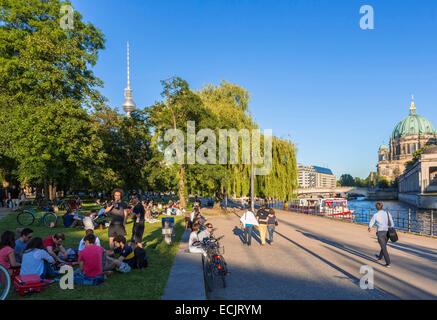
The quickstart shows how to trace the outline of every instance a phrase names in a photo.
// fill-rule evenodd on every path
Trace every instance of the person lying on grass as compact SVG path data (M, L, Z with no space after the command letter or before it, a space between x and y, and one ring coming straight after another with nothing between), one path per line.
M113 251L109 250L106 251L107 255L107 262L112 263L112 268L124 273L129 272L135 265L135 256L133 248L126 243L126 237L119 235L114 238L114 245L115 249ZM114 258L117 256L119 258Z
M55 235L49 236L45 239L43 240L43 244L48 253L52 256L57 263L63 263L66 259L67 261L68 255L67 251L63 246L63 242L65 239L65 235L62 233L56 233Z
M20 266L20 263L17 262L15 256L14 250L15 246L15 234L11 231L6 231L1 235L0 250L0 265L1 265L12 273L12 268L16 268Z
M22 258L22 263L20 273L21 276L26 275L39 275L43 280L50 276L54 275L54 270L52 266L55 262L55 259L45 250L42 238L36 237L30 240L27 245Z
M85 236L80 241L78 249L78 252L80 252L85 249L86 244L85 243L85 239L89 234L93 234L94 236L94 230L92 229L87 229L85 232ZM100 239L96 236L94 237L96 238L94 244L98 246L101 246Z
M75 270L74 279L74 283L81 285L98 285L104 281L103 266L103 253L104 249L100 246L96 244L96 236L92 233L88 233L83 239L85 247L79 254L79 268Z

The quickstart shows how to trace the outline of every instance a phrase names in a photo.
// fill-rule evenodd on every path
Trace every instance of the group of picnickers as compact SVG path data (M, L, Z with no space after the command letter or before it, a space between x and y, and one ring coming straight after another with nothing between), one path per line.
M244 244L251 246L252 238L252 234L256 228L259 232L259 236L262 247L267 243L272 246L275 229L278 225L278 221L274 209L266 207L264 204L256 213L252 212L250 208L240 217L240 222L243 229L244 235Z
M85 285L97 285L103 282L114 270L124 274L134 269L141 269L148 266L146 252L143 246L143 242L145 211L141 202L137 197L132 199L133 208L131 215L133 222L132 237L129 242L126 238L126 223L128 216L127 205L123 200L123 191L116 188L113 192L113 200L105 210L111 220L108 230L109 242L109 249L105 249L99 238L94 233L93 226L85 227L85 234L76 247L68 249L64 247L66 236L62 233L56 233L44 238L34 235L34 231L28 228L20 230L17 235L11 231L6 231L1 235L0 248L0 265L8 269L11 275L23 276L30 275L37 275L43 280L52 282L59 279L59 268L65 264L79 267L74 270L74 283Z

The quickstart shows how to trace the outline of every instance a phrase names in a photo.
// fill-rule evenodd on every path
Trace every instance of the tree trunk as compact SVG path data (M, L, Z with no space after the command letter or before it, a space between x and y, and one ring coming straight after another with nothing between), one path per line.
M44 198L46 198L47 199L49 195L49 190L47 180L45 177L44 182L43 188L44 192Z
M185 189L185 165L181 165L180 167L179 174L179 195L180 207L182 208L186 208Z
M51 182L48 187L48 199L53 200L56 198L56 185L52 182Z

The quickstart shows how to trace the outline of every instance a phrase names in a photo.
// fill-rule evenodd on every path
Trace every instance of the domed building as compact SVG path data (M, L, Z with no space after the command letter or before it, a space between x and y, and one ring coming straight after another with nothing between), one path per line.
M404 171L407 163L413 159L413 153L427 145L437 144L437 133L432 124L429 120L417 114L413 97L412 99L409 115L396 125L391 136L389 146L383 145L379 148L378 155L378 162L377 169L378 175L383 177L390 181L392 181L399 177Z

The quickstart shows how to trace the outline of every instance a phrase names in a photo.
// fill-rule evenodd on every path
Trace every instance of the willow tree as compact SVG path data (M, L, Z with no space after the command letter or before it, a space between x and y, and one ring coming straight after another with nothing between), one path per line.
M249 111L249 93L243 88L237 85L227 82L223 82L218 86L208 85L198 92L206 108L210 109L217 119L215 129L234 129L238 131L242 129L246 129L250 131L254 129L258 129L258 125L254 122ZM294 196L297 189L297 171L296 152L294 144L290 141L276 138L272 139L272 169L269 175L256 177L255 191L259 196L274 197L280 199L290 199ZM227 193L236 196L247 196L250 191L250 165L243 163L242 158L243 147L242 146L243 142L240 138L238 142L239 163L216 166L213 171L218 179L214 180L219 184L215 186L216 188L225 189ZM261 136L261 145L263 145L263 136Z

